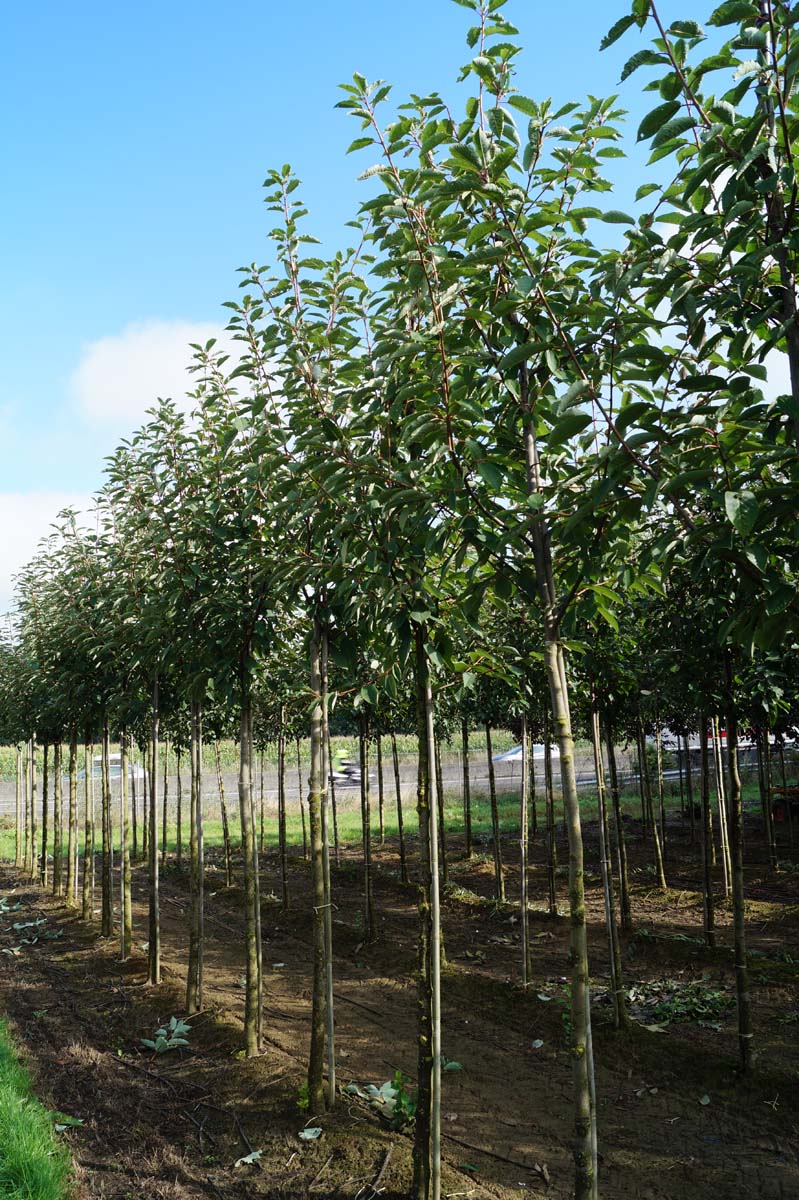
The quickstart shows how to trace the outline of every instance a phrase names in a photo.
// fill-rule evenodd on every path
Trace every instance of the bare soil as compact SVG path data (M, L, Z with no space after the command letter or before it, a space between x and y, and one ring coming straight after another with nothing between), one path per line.
M139 1041L183 1008L188 883L185 872L168 863L162 882L164 983L145 987L146 881L143 867L135 868L136 951L128 963L119 963L118 947L8 866L0 871L0 896L25 907L0 917L0 994L0 1008L11 1021L46 1104L85 1123L65 1132L76 1161L76 1199L324 1197L391 1200L406 1194L411 1175L411 1141L355 1096L341 1093L335 1113L314 1115L298 1108L305 1071L310 1009L310 870L300 857L291 858L290 911L281 911L276 857L263 859L267 1048L259 1059L242 1059L243 970L241 892L228 888L212 851L208 875L205 1011L193 1019L188 1049L155 1057ZM588 913L595 1006L594 1024L602 1196L616 1200L793 1200L799 1193L799 876L795 870L768 876L755 830L747 830L748 927L757 1064L750 1079L738 1076L734 1008L704 1021L638 1021L628 1035L613 1031L602 995L607 985L603 907L598 875L588 876ZM444 1072L444 1194L450 1197L570 1196L571 1069L568 1042L566 875L559 873L562 915L550 916L538 899L546 894L543 845L534 845L531 881L534 980L527 993L521 988L518 905L494 906L490 845L470 863L458 858L462 847L450 839L449 887L444 898L443 1052L463 1069ZM395 845L375 848L379 939L361 944L361 878L356 848L345 849L334 876L338 1083L381 1084L401 1069L412 1081L415 1071L415 888L399 885ZM626 985L676 992L689 980L732 1000L731 914L719 891L717 949L702 945L697 851L682 826L669 827L666 894L655 888L651 849L632 820L627 827L634 890L635 933L624 941ZM508 898L518 896L518 856L511 841L505 847ZM297 1133L308 1124L324 1129L318 1141L301 1141ZM586 829L587 863L597 863L594 827ZM254 1150L262 1153L256 1164L234 1165ZM45 924L20 930L12 925L41 918Z

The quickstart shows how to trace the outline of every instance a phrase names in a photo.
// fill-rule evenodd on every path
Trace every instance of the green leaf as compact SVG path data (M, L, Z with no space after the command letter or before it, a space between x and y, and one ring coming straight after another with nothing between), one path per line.
M652 139L652 147L655 148L664 144L670 141L693 128L696 123L694 117L687 114L677 117L663 125L658 132Z
M639 51L628 60L623 69L620 78L620 82L624 81L635 71L641 66L650 65L668 65L670 61L665 54L659 53L647 49Z
M703 31L696 21L689 20L676 20L671 23L668 32L671 35L677 37L696 38L700 38L704 36Z
M635 219L627 214L618 210L609 210L600 214L600 219L607 223L635 225Z
M524 343L516 346L511 350L500 360L499 369L504 372L508 371L532 358L532 356L540 351L536 343Z
M725 510L728 518L735 529L743 537L747 537L753 529L759 514L759 505L753 493L747 490L743 490L739 492L727 491L724 495Z
M605 50L613 44L630 28L637 22L637 18L635 14L631 13L618 20L610 29L600 43L600 51Z
M757 4L746 0L729 0L715 9L708 19L708 24L719 27L740 22L747 19L755 20L759 16Z
M508 99L508 104L512 107L528 116L536 118L540 116L540 106L533 100L520 94L513 94Z
M551 450L565 443L580 433L591 423L592 419L590 414L579 412L570 412L560 419L550 432L547 438L547 446Z
M498 492L502 490L503 482L503 473L495 464L489 461L482 461L477 464L477 470L481 477L490 489Z
M669 101L658 106L649 112L640 123L637 134L638 141L650 138L679 111L680 105L677 101Z

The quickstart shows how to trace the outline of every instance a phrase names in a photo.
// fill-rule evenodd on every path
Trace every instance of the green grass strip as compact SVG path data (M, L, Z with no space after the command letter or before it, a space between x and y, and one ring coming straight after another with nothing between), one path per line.
M71 1164L67 1149L57 1143L51 1115L33 1095L30 1078L18 1059L6 1024L0 1019L0 1200L62 1200L67 1196Z

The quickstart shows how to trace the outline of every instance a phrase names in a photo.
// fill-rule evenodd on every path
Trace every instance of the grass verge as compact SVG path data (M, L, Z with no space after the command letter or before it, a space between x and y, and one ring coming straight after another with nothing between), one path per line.
M66 1148L57 1143L50 1114L33 1095L30 1078L18 1059L7 1025L0 1019L0 1200L61 1200L69 1194L70 1159Z

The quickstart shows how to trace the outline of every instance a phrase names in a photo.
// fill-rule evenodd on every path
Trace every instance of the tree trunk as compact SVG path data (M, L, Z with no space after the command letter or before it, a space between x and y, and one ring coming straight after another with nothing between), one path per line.
M490 722L485 722L486 747L493 843L495 897L499 902L504 901L505 897L500 824L492 749L491 729Z
M522 754L521 773L520 816L520 897L522 960L522 984L526 988L530 981L530 952L528 898L528 818L529 784L528 759L529 752L527 715L522 714L521 741Z
M713 751L718 815L719 821L719 836L721 853L724 894L725 900L729 899L731 887L731 862L728 832L726 791L724 779L724 771L723 752L718 715L712 718Z
M533 524L532 532L537 586L544 618L545 656L552 712L559 744L561 776L569 846L569 876L572 1050L574 1092L574 1131L573 1155L575 1166L574 1200L586 1200L597 1193L596 1114L591 1098L592 1059L590 1039L590 1005L582 838L564 650L560 640L556 590L547 525L542 514ZM541 494L542 488L527 370L524 366L520 371L528 488L531 493Z
M49 782L48 762L49 750L49 745L45 742L43 749L42 796L42 821L41 830L42 834L41 847L42 845L39 879L40 885L46 889L48 878L48 834Z
M701 787L702 829L703 885L704 909L704 935L707 946L711 948L715 947L714 906L712 875L712 831L709 786L709 772L707 739L708 717L703 713L700 718Z
M286 799L286 760L285 737L285 710L281 706L280 715L280 723L278 741L278 831L279 851L283 912L289 912L289 896L287 862Z
M614 1024L616 1028L629 1028L629 1019L625 1002L620 941L616 917L612 867L610 855L610 839L599 718L598 710L593 706L591 715L592 729L592 739L597 787L598 809L598 822L602 879L609 950L609 960L614 1012Z
M113 935L113 832L111 812L110 765L110 741L107 717L103 717L101 756L102 853L101 892L101 937L109 937Z
M322 676L322 633L318 620L315 620L310 645L310 687L314 700L310 724L311 762L308 795L313 891L312 928L312 1001L310 1047L308 1073L308 1093L311 1114L325 1111L324 1065L325 1060L326 1008L326 940L325 932L326 894L324 871L322 816L324 781L324 756Z
M30 741L25 742L24 755L23 805L24 825L24 835L22 859L22 868L27 871L29 867L30 829L30 805L29 801L30 785Z
M395 787L400 863L400 879L403 884L408 884L408 877L402 801L400 767L395 733L392 731L391 735L392 753Z
M384 803L385 795L383 777L382 738L379 732L376 737L376 752L378 795L379 841L381 847L385 846L385 826Z
M159 869L158 848L159 815L158 806L158 742L160 717L159 700L159 683L157 675L153 683L152 704L150 798L149 827L149 911L148 984L157 985L161 982L160 923Z
M375 937L376 931L373 890L371 847L371 799L369 775L368 730L366 715L361 714L359 718L359 757L361 776L361 806L364 885L364 941L369 942Z
M467 859L471 859L473 855L473 845L471 799L469 761L469 734L468 721L464 718L461 723L463 798L463 808L465 843L465 855Z
M120 946L122 962L128 959L132 948L132 906L131 887L130 824L128 819L129 805L129 740L127 730L123 728L120 735L120 843L121 865L121 939Z
M24 780L23 751L21 747L17 745L16 756L16 789L15 812L15 867L20 868L23 864L23 786Z
M168 834L168 766L169 742L165 738L163 745L162 822L161 845L161 863L162 869L165 865L166 861Z
M176 766L176 861L179 868L182 866L183 854L183 823L182 800L181 751L179 745L175 750Z
M264 764L265 754L262 747L259 753L259 841L261 854L265 853L265 797L264 774Z
M230 888L233 883L232 849L229 825L229 820L221 760L219 741L215 737L214 746L216 768L222 825L225 862L225 886Z
M191 701L190 756L190 893L189 952L186 991L186 1009L189 1013L202 1011L203 1002L204 908L204 856L202 800L202 711L199 702Z
M137 805L137 793L136 778L137 766L135 749L132 740L129 744L131 768L132 767L130 779L130 809L132 832L132 861L136 862L138 858L138 828Z
M37 842L38 836L38 799L37 774L35 752L36 742L34 737L30 744L30 828L28 873L31 880L37 880L39 875L38 850Z
M325 708L323 715L327 771L330 793L330 800L332 816L333 830L334 859L337 868L340 864L340 858L335 787L333 776L333 761L331 749L331 742L327 709Z
M69 751L69 797L66 902L68 906L73 907L77 906L77 854L78 832L77 777L77 734L73 731L70 738Z
M555 824L551 742L549 726L549 717L545 721L544 744L545 766L545 794L547 845L547 863L548 907L550 915L557 916L556 868L557 870L557 850Z
M752 1065L752 1047L753 1037L746 950L743 851L743 822L742 791L738 760L737 716L730 653L727 649L725 656L729 785L730 789L730 823L732 870L732 897L740 1067L748 1073Z
M694 796L692 770L691 765L689 740L686 735L683 739L685 758L685 778L687 798L689 808L690 822L690 836L692 847L695 842L696 813Z
M622 817L619 784L612 725L609 717L605 720L605 743L616 834L620 900L621 930L628 933L632 931L632 916L625 831Z
M324 924L325 940L325 1004L328 1082L327 1091L327 1108L332 1109L335 1105L336 1087L335 1027L333 981L333 935L329 829L326 788L323 792L321 810L325 920ZM326 759L329 745L328 726L328 672L329 650L327 630L321 629L321 717L322 721L321 740L322 756L321 775L323 787L330 774Z
M756 729L762 809L769 861L769 867L772 872L777 871L778 858L772 810L771 795L768 766L769 747L767 730L760 726Z
M95 838L93 771L93 744L89 742L89 734L87 730L84 745L85 788L84 839L84 855L82 893L82 918L87 921L94 918Z
M662 850L665 857L667 843L667 835L665 805L665 785L664 776L661 726L658 718L656 726L656 749L657 769L660 835Z
M62 889L63 846L62 839L62 769L61 764L62 746L59 738L54 745L53 764L53 861L52 892L55 897L61 895Z
M646 740L643 723L639 716L638 725L638 743L639 767L644 798L644 805L648 823L652 830L655 853L655 866L659 887L666 891L667 885L665 874L661 838L658 822L654 815L652 792L646 750Z
M301 818L303 849L303 859L308 860L308 838L305 809L305 804L303 794L303 783L301 757L301 740L298 735L295 740L296 742L296 757L297 765L299 806Z
M142 755L143 762L142 829L142 840L141 853L143 861L149 861L149 812L150 804L149 799L151 775L150 761L151 757L149 741L146 739Z
M441 880L445 885L448 880L448 875L446 841L446 829L444 803L443 775L440 738L436 737L434 745L436 778L436 788L438 811L439 841L439 856L441 875Z
M261 949L259 936L257 879L258 865L251 771L251 705L249 693L243 687L240 722L240 748L239 793L243 854L245 902L245 951L246 965L244 1030L246 1055L251 1058L261 1050L262 998Z
M432 761L434 742L433 704L423 630L417 627L415 635L415 665L419 743L417 804L419 829L420 882L419 889L418 990L418 1076L416 1121L413 1155L413 1200L440 1200L440 1093L441 1086L440 959L440 908L438 890L438 864L437 809L434 765Z

